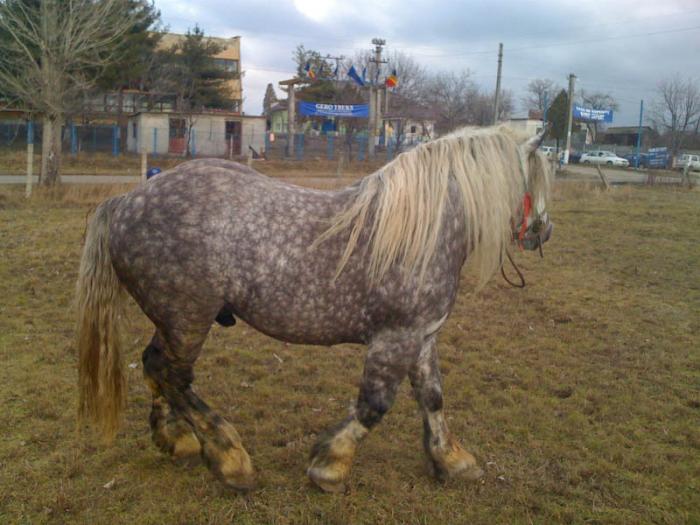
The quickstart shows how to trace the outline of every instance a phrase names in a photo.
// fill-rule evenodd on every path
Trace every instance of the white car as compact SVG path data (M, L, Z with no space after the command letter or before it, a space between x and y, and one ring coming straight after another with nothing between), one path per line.
M606 151L590 151L581 155L580 163L585 164L603 164L612 166L629 167L629 161L623 158L617 156L614 152Z
M690 154L682 154L674 163L674 168L677 169L683 170L688 166L690 171L700 171L700 155Z

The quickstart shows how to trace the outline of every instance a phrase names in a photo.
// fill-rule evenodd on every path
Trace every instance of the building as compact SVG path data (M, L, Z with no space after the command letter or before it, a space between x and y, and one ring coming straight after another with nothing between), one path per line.
M205 40L217 43L224 49L213 57L216 64L228 72L233 73L241 73L240 65L241 61L240 42L240 36L235 36L230 38L208 37L204 37ZM231 111L240 113L242 110L242 85L241 74L236 78L228 81L227 84L230 90L231 98L235 101ZM159 46L162 49L168 49L181 42L185 37L185 35L172 33L165 33L161 38Z
M543 128L543 121L540 119L536 119L528 117L524 117L520 118L512 118L504 121L504 124L517 131L521 131L528 136L533 136L541 132Z
M203 113L189 114L174 112L165 113L149 111L137 112L129 117L127 131L127 151L134 153L143 152L159 155L186 155L189 146L189 153L198 156L212 156L232 158L247 154L250 147L259 153L265 150L265 117L242 116L236 112L212 111Z
M154 111L169 112L177 110L176 97L174 93L161 93L136 89L121 89L99 94L88 99L84 104L83 114L91 120L100 119L111 122L118 118L120 125L124 125L123 116L141 111ZM215 42L223 48L214 58L216 64L229 72L241 73L240 37L236 36L231 38L205 37L205 40ZM242 81L240 73L237 77L226 82L233 104L229 111L233 113L240 113L242 109ZM184 39L186 35L171 33L164 33L159 42L159 49L168 49L178 44Z
M597 143L609 145L636 147L639 130L639 126L620 126L616 127L610 127L600 132ZM641 149L646 150L657 142L658 135L654 129L649 126L642 126L642 136Z

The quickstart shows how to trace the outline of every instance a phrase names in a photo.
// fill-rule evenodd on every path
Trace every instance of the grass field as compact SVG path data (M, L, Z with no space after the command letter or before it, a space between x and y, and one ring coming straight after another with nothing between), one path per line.
M76 359L73 334L72 298L87 210L109 188L71 188L23 202L20 189L0 189L0 357L3 375L0 390L0 523L238 523L242 524L447 523L700 523L700 193L669 188L618 188L604 194L593 188L566 184L556 188L550 213L557 226L541 260L533 254L516 254L529 283L523 291L510 288L496 278L476 296L466 271L457 304L439 339L447 415L451 429L478 458L487 473L476 485L453 479L443 486L427 477L422 454L420 416L405 384L393 409L360 446L347 494L327 495L312 487L304 475L309 449L317 433L346 415L362 371L363 347L344 345L332 348L289 345L264 337L241 323L229 329L214 327L195 370L197 391L236 425L260 473L260 489L242 497L224 491L204 467L176 467L152 446L147 420L151 399L141 378L140 355L152 331L146 318L133 306L126 336L130 402L123 427L113 447L99 446L90 433L76 434Z

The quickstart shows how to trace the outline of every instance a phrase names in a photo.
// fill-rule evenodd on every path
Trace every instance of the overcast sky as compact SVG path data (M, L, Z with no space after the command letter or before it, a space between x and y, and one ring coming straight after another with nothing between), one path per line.
M298 43L325 54L352 56L359 50L372 49L371 38L380 37L387 41L386 51L401 50L431 71L471 71L475 82L490 90L495 87L498 42L504 43L503 88L513 90L516 102L515 116L525 116L520 100L530 79L551 78L565 88L569 72L577 76L577 89L611 92L621 107L615 115L614 125L629 125L638 123L639 101L643 98L647 109L652 103L658 81L678 73L700 80L700 1L694 0L626 0L604 1L574 0L542 1L532 0L451 1L427 0L205 0L155 0L163 21L174 32L183 32L197 24L209 35L222 37L241 36L244 110L248 114L260 114L266 85L271 82L282 99L277 81L292 77L296 68L291 55Z

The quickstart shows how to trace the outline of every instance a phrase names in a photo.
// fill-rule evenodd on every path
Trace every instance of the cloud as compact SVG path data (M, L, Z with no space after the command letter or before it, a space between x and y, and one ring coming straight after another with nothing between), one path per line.
M651 101L658 81L675 73L692 72L700 30L677 31L685 28L700 27L700 9L695 0L671 0L660 4L654 0L619 0L615 3L586 0L547 2L540 0L451 1L431 2L425 0L379 1L309 0L243 1L201 0L196 4L179 0L162 0L157 3L163 19L174 30L183 31L197 23L208 34L219 36L242 36L242 68L247 71L244 81L245 112L260 113L266 84L276 82L294 72L292 53L297 44L326 53L342 53L349 57L362 49L370 49L373 36L387 39L387 50L400 50L409 54L431 71L472 71L475 80L485 88L494 89L498 42L504 42L503 87L513 91L518 101L531 78L551 78L565 87L568 73L577 74L579 86L587 90L611 92L617 99L621 107L614 124L630 124L636 121L640 98Z

